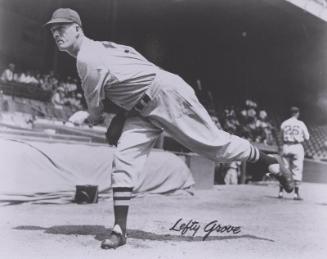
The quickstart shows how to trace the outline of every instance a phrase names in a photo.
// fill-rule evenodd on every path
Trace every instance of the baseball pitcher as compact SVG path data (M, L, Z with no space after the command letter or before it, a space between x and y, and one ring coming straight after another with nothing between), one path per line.
M77 68L90 115L88 120L96 123L104 110L103 101L109 99L124 110L114 122L118 124L108 128L107 136L111 143L118 144L114 157L112 179L114 214L115 221L111 234L101 243L103 249L116 248L126 243L126 228L128 211L131 195L138 173L142 170L148 154L163 130L189 149L215 161L247 161L264 165L268 171L262 173L270 172L278 179L287 192L291 192L294 185L291 173L284 165L281 158L268 156L260 151L248 141L218 129L205 109L198 100L192 88L179 76L163 70L146 59L132 47L122 45L111 42L95 41L85 36L80 17L76 11L66 8L60 8L53 13L50 21L45 24L50 30L59 50L64 51L76 59Z

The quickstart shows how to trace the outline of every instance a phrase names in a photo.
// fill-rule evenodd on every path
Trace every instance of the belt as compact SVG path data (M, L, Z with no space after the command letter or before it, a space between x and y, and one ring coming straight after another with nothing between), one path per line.
M289 141L285 141L282 143L290 145L301 144L301 142L295 141L291 142Z
M144 108L151 100L151 98L146 94L145 93L142 97L134 107L132 110L134 110L138 112L141 112Z

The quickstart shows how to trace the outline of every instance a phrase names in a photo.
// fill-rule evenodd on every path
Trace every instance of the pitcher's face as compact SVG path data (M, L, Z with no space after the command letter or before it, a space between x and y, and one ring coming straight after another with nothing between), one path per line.
M79 29L77 24L73 23L56 23L58 24L53 24L50 28L50 30L52 34L57 46L60 51L65 51L73 47L79 35Z

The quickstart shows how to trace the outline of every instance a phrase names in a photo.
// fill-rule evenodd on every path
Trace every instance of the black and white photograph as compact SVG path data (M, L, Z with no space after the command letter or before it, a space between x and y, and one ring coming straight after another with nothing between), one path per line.
M230 259L247 258L290 259L327 258L327 0L0 0L0 259L100 259L104 258L137 259Z

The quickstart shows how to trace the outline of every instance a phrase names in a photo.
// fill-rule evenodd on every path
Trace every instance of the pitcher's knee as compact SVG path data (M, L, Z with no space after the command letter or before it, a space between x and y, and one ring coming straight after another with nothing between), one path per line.
M135 184L133 179L134 177L130 175L127 171L115 169L114 171L113 169L111 180L112 178L112 183L111 187L114 188L119 187L123 187L134 188L134 186Z

